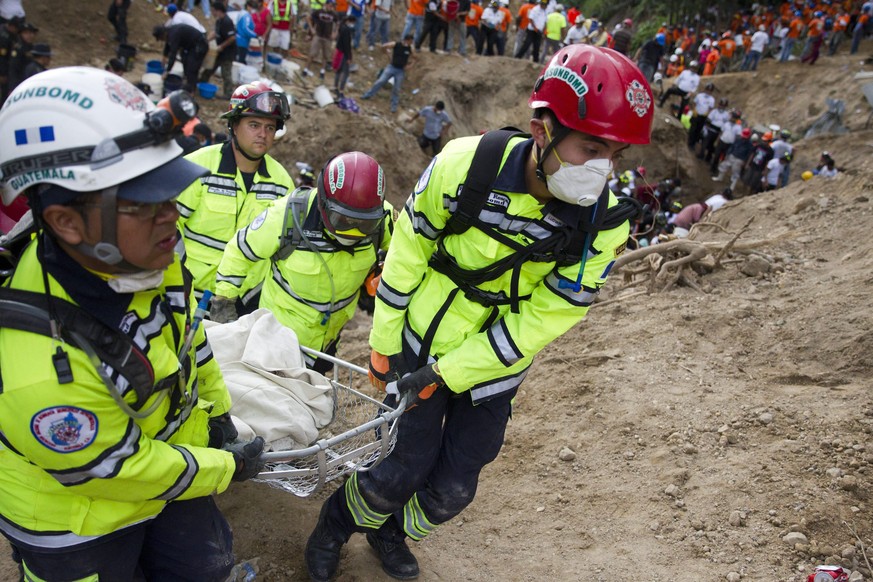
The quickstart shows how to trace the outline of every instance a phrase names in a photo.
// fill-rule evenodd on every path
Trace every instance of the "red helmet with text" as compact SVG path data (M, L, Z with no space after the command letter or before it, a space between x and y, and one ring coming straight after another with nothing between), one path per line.
M365 238L377 232L387 214L384 207L385 195L384 171L375 159L361 152L355 151L341 154L330 159L325 165L317 178L317 195L318 207L326 229L332 234L346 238Z
M283 129L285 121L290 118L290 108L288 100L285 94L274 90L264 82L258 81L252 83L244 84L236 88L231 96L228 109L221 117L231 121L243 116L262 117L271 118L276 120L277 131Z
M528 104L533 109L545 108L551 111L562 125L570 129L598 137L630 144L648 144L654 115L652 91L646 78L629 58L611 49L580 44L574 44L561 49L552 57L539 76Z

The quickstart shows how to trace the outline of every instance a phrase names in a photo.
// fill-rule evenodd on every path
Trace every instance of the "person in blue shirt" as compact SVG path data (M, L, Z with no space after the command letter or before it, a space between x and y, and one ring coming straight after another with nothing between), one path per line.
M451 120L445 109L445 105L443 101L438 101L433 105L425 106L410 119L411 123L421 116L425 121L422 135L418 137L418 142L423 151L430 147L433 155L435 156L442 150L442 138L445 132L452 124Z
M259 7L257 0L247 0L245 9L238 20L236 27L236 44L237 48L236 55L236 62L245 63L250 44L252 39L257 37L254 22L252 15Z

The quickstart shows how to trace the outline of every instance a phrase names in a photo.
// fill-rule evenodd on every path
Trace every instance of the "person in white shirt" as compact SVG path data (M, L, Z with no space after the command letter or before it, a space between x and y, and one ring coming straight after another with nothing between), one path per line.
M524 41L515 54L515 58L522 58L529 48L532 46L532 57L534 62L539 62L539 53L546 25L547 9L549 2L548 0L539 0L541 1L528 12L529 23L525 35Z
M778 158L775 157L767 162L765 175L763 179L764 183L764 190L767 191L779 188L779 182L784 166L791 161L791 154L786 153Z
M741 70L756 70L764 50L767 46L769 42L769 36L766 32L766 26L760 25L757 31L752 35L749 53L745 57L741 66Z
M789 142L791 135L790 131L784 129L779 132L779 138L771 143L771 146L774 152L774 157L778 159L787 153L793 155L793 147ZM789 179L790 169L790 161L785 164L779 183L779 187L783 187L787 185Z
M687 144L689 149L693 150L697 144L701 137L703 126L707 116L711 110L715 107L715 99L711 93L714 89L713 83L707 82L703 91L695 95L692 104L692 109L693 113L690 122Z
M681 99L679 108L675 115L679 119L688 103L689 95L695 92L699 86L700 78L698 71L699 64L695 59L689 63L688 68L684 69L676 79L674 85L661 95L658 103L658 107L663 107L666 100L672 95L680 95Z
M585 18L583 14L579 14L576 18L574 26L570 27L565 37L564 42L565 45L576 44L583 43L589 32L585 25Z
M184 24L192 27L196 29L200 32L206 34L206 30L202 24L191 13L179 10L175 4L167 4L167 13L170 17L164 26L168 28L175 25Z
M743 129L740 110L734 109L730 111L730 119L723 124L721 131L718 135L712 155L710 167L710 172L712 176L718 176L719 166L730 150L736 140L740 135Z

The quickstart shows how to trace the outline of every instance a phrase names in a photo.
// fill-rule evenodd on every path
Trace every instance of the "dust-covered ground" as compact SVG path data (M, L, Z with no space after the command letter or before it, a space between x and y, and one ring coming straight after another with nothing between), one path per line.
M738 580L802 582L818 563L838 563L857 572L852 580L871 580L873 434L873 316L869 307L873 277L873 210L870 160L873 131L863 129L870 110L853 75L872 68L844 52L810 66L764 60L757 73L737 73L714 78L719 91L755 125L777 123L797 136L791 184L787 188L731 202L695 233L693 245L706 245L708 255L685 267L689 284L670 285L671 267L662 278L646 278L659 256L633 261L616 271L587 319L540 354L518 398L502 455L482 472L478 497L466 511L414 547L425 581L556 580L695 582ZM388 90L362 104L361 114L307 106L314 83L297 79L283 81L298 100L288 134L274 152L286 166L302 160L319 167L331 154L356 148L374 155L386 169L393 204L400 206L428 160L414 142L420 126L408 124L411 111L442 98L454 120L451 137L505 125L527 126L526 100L538 68L512 59L448 57L424 52L410 69L399 114L388 113ZM260 581L306 580L302 549L327 491L305 500L257 483L235 485L217 499L233 525L239 560L257 560ZM101 66L114 53L103 1L56 2L32 0L25 7L55 51L54 65L83 64ZM623 166L646 165L650 177L683 176L685 201L702 199L715 191L705 171L684 146L684 133L659 109L651 146L628 151ZM363 538L356 535L343 551L340 582L387 579ZM129 79L137 80L157 50L148 33L160 17L142 0L131 8L132 40L141 50ZM825 96L845 99L847 134L802 139L805 130L825 109ZM360 364L366 360L369 319L361 314L344 333L343 358ZM347 93L358 99L387 58L364 50L356 54L359 68ZM814 164L822 150L830 151L844 171L834 180L796 178ZM224 103L204 102L203 119L217 129ZM0 578L13 579L12 565L4 558ZM678 249L663 256L668 260L687 255ZM400 6L393 26L403 22ZM631 277L652 282L633 285Z

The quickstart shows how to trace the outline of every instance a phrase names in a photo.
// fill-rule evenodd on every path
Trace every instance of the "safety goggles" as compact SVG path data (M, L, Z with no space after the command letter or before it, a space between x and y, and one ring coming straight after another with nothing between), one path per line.
M272 91L259 93L248 98L240 102L235 105L235 110L248 115L260 115L284 120L290 118L290 108L287 99L284 94Z
M333 233L348 237L358 237L362 238L373 234L377 232L386 215L385 209L381 207L366 209L361 209L350 207L335 200L329 199L322 195L322 207L324 211L324 218L329 230Z
M159 213L164 213L175 212L176 208L176 200L172 199L166 201L154 203L145 203L127 202L119 203L115 210L119 214L123 214L132 216L141 221L149 221L154 220ZM98 203L82 202L71 205L82 208L102 208L102 205Z

